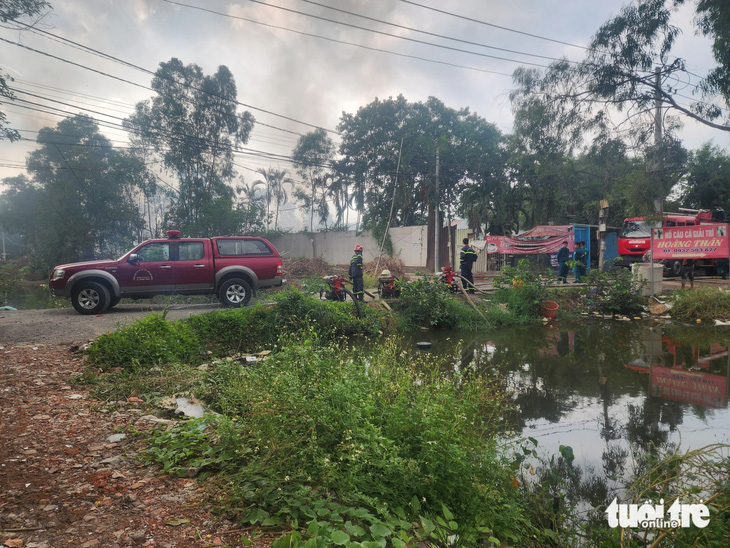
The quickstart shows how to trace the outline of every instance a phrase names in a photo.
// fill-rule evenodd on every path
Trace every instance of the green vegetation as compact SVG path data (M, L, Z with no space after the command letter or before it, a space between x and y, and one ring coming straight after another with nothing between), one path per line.
M572 448L563 445L558 456L539 458L535 448L527 445L514 451L499 445L498 436L507 429L517 401L505 390L505 381L493 368L454 361L459 351L441 358L407 351L392 337L366 341L403 325L485 325L484 318L448 293L444 284L427 277L412 285L410 296L397 302L395 319L375 305L364 307L364 318L356 318L352 303L327 302L291 289L275 296L276 305L217 311L174 323L157 314L98 339L87 353L92 366L81 382L92 384L99 399L118 400L131 393L140 394L151 406L180 393L195 396L217 413L199 419L178 421L174 427L153 431L143 458L171 474L209 478L216 489L215 510L250 527L280 535L274 546L415 546L564 546L593 545L620 546L620 531L607 528L603 511L613 496L604 479L575 465ZM484 314L502 314L503 322L530 321L530 304L545 298L543 277L522 264L501 281L502 303L482 303ZM637 484L651 480L667 489L665 499L691 493L678 479L684 473L675 455L641 455ZM686 458L704 462L705 478L724 478L715 454L693 454ZM722 537L723 531L667 531L676 538L675 546L697 534L697 542ZM722 483L701 486L715 494L713 512L727 513ZM713 526L723 528L724 520L714 520ZM256 362L243 358L256 352Z
M585 285L581 289L580 293L588 310L607 315L629 315L640 314L644 309L647 300L642 294L642 290L646 283L643 279L633 275L629 269L620 267L612 267L603 273L597 269L591 269L584 281Z
M164 314L152 314L126 328L105 335L99 338L89 351L89 362L106 370L115 367L137 370L170 363L201 364L212 356L220 356L238 352L252 352L274 348L283 333L296 334L314 324L318 336L323 342L345 340L349 337L379 334L388 328L391 321L380 308L364 307L362 319L355 317L353 302L342 303L323 301L295 290L288 290L275 295L275 306L260 305L253 307L221 310L195 316L176 322L168 322Z
M443 283L433 276L425 276L420 279L402 286L400 298L391 305L399 313L401 325L404 330L414 330L422 327L437 328L449 328L467 330L484 327L485 323L475 310L469 309L463 300L454 298L447 285Z
M350 542L352 546L405 546L416 541L445 545L451 536L459 546L525 544L541 537L530 523L522 493L513 484L517 463L505 459L496 447L495 436L506 427L502 414L512 406L498 376L463 375L454 369L451 358L436 360L407 352L393 338L375 346L350 347L344 342L347 337L376 334L388 325L381 310L368 308L363 320L355 317L351 303L328 303L291 290L276 296L277 306L215 312L172 323L157 314L99 338L89 351L89 361L107 374L84 378L96 386L96 396L113 399L135 390L149 401L185 391L202 399L219 414L179 423L174 429L156 432L150 441L147 460L159 463L169 474L215 476L225 492L218 506L221 512L236 515L243 523L287 531L278 546L326 545ZM244 363L239 354L264 350L256 364Z
M530 322L540 317L542 304L548 297L547 285L551 276L546 272L542 272L531 262L523 259L519 262L517 267L505 267L494 281L494 285L497 289L497 301L505 303L514 323L521 324Z
M6 264L0 265L0 292L3 293L10 290L17 284L18 277L18 268L16 264L12 262Z
M709 287L703 287L685 291L677 291L672 296L673 305L669 314L675 319L688 322L705 321L711 321L715 319L730 320L730 291Z
M230 488L230 498L224 505L226 511L247 508L240 518L245 522L269 525L296 524L307 531L301 539L318 538L333 543L344 532L354 541L377 541L386 537L396 546L420 539L442 539L457 533L465 546L490 536L514 542L535 533L520 510L519 492L509 486L510 467L499 459L492 439L501 427L500 411L509 404L496 379L468 378L442 372L442 365L406 353L391 339L371 354L343 350L338 343L321 344L314 330L303 340L282 340L281 349L256 366L243 368L236 362L218 361L209 370L200 394L221 416L185 424L169 432L160 433L153 443L149 455L170 470L184 475L190 469L224 473Z

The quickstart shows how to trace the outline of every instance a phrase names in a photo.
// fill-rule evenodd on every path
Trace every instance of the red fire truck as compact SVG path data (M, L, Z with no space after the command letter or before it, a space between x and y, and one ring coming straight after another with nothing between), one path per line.
M659 221L650 222L643 217L632 217L624 220L618 239L618 252L621 258L619 264L629 266L635 262L641 262L645 254L650 250L651 242L651 229L660 227ZM696 225L712 223L712 213L708 210L700 210L692 213L665 213L660 226L669 227L696 226ZM676 259L664 260L664 270L665 276L679 276L681 272L681 261ZM706 274L711 275L716 274L717 259L701 259L697 266L704 269Z

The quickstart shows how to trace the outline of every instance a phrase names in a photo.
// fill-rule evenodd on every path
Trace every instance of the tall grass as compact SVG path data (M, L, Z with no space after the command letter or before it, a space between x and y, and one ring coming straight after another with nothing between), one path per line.
M198 315L175 322L166 321L165 313L150 315L126 327L98 338L88 352L89 362L103 369L120 368L138 370L170 363L200 364L214 357L239 352L254 352L272 348L284 333L297 333L312 326L322 341L340 341L345 345L350 338L380 334L390 329L393 321L378 308L364 307L363 318L356 317L354 304L324 301L296 290L280 292L274 298L277 305L227 309Z
M229 511L237 509L245 521L273 524L312 523L312 516L326 528L308 536L330 539L335 531L345 532L356 541L378 541L371 528L376 522L390 531L391 540L435 539L454 535L465 546L490 537L516 543L535 534L522 510L521 492L510 485L511 466L499 458L493 436L505 426L499 416L511 403L496 378L464 376L402 350L402 346L391 338L368 356L357 350L344 351L337 343L321 344L314 329L306 337L282 342L282 348L254 367L243 367L235 362L220 361L209 371L200 395L221 415L193 428L198 434L171 454L169 449L190 438L190 424L157 436L151 454L162 463L177 462L171 472L203 467L224 474L230 487Z
M730 320L730 291L711 287L703 287L690 290L676 292L672 295L673 305L669 314L675 319L682 321L694 322L698 320L711 321L715 319Z

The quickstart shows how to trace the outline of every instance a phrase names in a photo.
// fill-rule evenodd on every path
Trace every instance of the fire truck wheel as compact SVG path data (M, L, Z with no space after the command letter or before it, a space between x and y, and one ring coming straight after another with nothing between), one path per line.
M238 278L232 278L225 281L221 286L218 293L219 300L224 306L234 308L245 306L250 300L252 294L252 290L250 286L245 280Z
M681 260L668 260L667 263L667 267L668 275L672 277L677 277L681 275L682 264Z

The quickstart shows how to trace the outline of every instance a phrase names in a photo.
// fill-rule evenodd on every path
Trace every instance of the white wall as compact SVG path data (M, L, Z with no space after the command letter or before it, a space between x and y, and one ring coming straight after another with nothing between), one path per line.
M331 264L349 264L356 244L362 245L364 249L363 256L365 263L376 259L381 242L377 242L369 231L365 231L358 236L353 231L347 232L330 232L316 233L312 235L300 234L285 234L268 238L282 256L290 258L304 257L308 258L319 257ZM390 228L390 234L394 250L394 256L401 259L407 267L425 267L426 259L426 226Z
M357 236L354 232L326 232L309 235L305 234L285 234L268 238L282 256L290 258L304 257L309 258L320 257L329 264L349 264L354 252L355 244L363 245L363 258L365 262L373 260L377 257L378 245L373 238L370 232L366 231Z
M426 262L427 238L427 226L416 226L392 228L389 230L394 252L394 256L402 260L407 267L421 267L425 268Z

